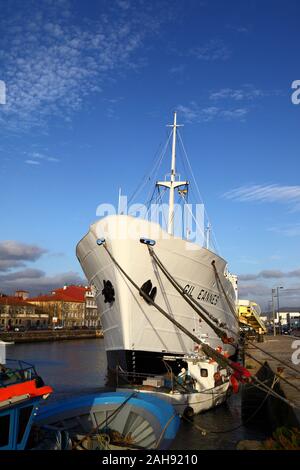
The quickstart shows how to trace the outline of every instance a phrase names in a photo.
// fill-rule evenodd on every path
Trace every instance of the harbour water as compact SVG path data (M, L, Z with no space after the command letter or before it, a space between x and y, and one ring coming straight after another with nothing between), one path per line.
M65 399L73 395L80 395L99 391L105 387L106 377L106 358L103 339L89 339L83 340L59 341L47 343L17 344L9 346L7 356L13 359L20 359L35 364L38 373L43 377L45 382L53 387L54 391L51 401ZM261 424L252 423L250 427L241 425L240 402L240 395L232 395L226 404L194 417L194 423L209 432L204 436L188 422L183 421L177 437L173 444L171 449L192 449L196 450L213 449L235 449L237 444L240 440L251 439L262 440L270 434L269 428L263 429Z

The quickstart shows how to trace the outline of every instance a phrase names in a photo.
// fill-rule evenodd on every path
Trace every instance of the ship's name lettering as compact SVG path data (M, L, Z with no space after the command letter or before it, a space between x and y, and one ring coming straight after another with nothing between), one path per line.
M204 289L201 289L199 293L196 295L196 299L198 300L207 302L213 305L216 305L218 301L220 296L209 291ZM192 284L187 284L184 288L184 292L193 297L194 297L195 293L195 286L191 285Z

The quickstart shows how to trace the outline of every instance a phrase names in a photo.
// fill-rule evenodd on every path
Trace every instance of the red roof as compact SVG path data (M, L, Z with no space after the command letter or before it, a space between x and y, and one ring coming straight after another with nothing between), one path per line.
M53 294L45 295L40 296L28 299L28 301L38 301L42 302L53 301L76 302L85 302L85 293L88 288L81 286L67 286L65 289L63 288L56 289Z
M85 296L86 292L92 290L88 287L82 286L71 285L69 286L65 286L64 288L60 288L55 290L55 294L62 294L72 298L77 299L77 301L80 301L84 302L85 300Z
M29 302L22 299L22 298L14 296L8 296L6 297L0 297L0 304L3 305L10 305L27 306L32 306Z

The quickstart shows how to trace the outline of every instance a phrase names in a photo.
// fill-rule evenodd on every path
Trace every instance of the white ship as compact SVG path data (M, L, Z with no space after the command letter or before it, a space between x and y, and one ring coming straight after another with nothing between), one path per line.
M189 185L188 181L179 181L176 172L176 137L177 125L175 112L172 127L172 150L171 173L169 179L155 183L157 187L164 187L169 193L168 222L166 229L154 222L122 214L107 216L92 224L89 231L77 245L77 256L89 283L95 287L97 304L100 312L109 369L114 370L119 367L125 371L131 372L156 374L165 371L162 358L170 355L179 357L196 352L199 345L194 341L195 336L215 349L218 348L232 358L236 353L239 329L235 309L235 292L227 270L227 262L207 246L200 246L186 239L174 235L174 197L177 190L184 196ZM191 306L196 303L210 315L211 323L204 321ZM176 289L159 266L159 261L166 269L180 289ZM225 343L218 333L218 328L224 331L231 341ZM164 311L168 314L169 318L165 316L149 301L149 297ZM178 323L193 334L192 338L179 328ZM141 295L140 288L148 294L148 301Z

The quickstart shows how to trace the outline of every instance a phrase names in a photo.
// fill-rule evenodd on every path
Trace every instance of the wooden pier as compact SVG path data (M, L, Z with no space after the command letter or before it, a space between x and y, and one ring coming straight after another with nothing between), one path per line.
M84 339L88 339L103 338L103 334L102 330L88 329L80 329L76 330L68 329L62 329L60 330L37 330L21 332L0 332L0 340L7 342L21 343L44 342L58 341L65 340Z

